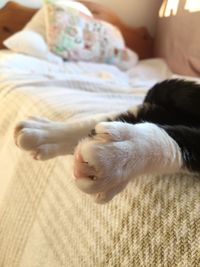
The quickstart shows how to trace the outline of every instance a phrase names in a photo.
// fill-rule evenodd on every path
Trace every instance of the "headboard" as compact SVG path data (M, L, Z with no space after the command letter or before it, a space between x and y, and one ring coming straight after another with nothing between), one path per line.
M109 22L113 24L118 27L121 31L125 39L125 41L128 47L134 50L138 53L140 58L148 58L152 56L153 52L153 40L145 27L134 28L129 26L125 25L117 15L106 7L96 3L85 1L79 1L88 7L93 14L95 18L104 20ZM37 9L28 8L14 2L10 1L0 10L0 49L4 48L3 41L11 35L18 31L22 29L25 25L37 11Z
M37 9L28 8L14 2L9 2L1 9L0 10L0 49L4 48L3 44L2 42L11 35L18 31L22 29L24 25L28 22L35 13Z

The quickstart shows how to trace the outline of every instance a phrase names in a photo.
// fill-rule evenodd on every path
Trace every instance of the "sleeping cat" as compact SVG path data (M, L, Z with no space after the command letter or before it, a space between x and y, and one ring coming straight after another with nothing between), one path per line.
M123 190L130 180L139 175L156 173L172 173L182 171L191 171L196 172L200 171L200 85L190 81L179 80L167 80L157 84L149 90L143 104L134 109L131 109L121 114L114 115L110 118L100 116L99 118L77 123L68 123L54 122L47 119L39 118L31 118L18 124L15 130L15 136L16 144L21 148L29 151L34 158L40 160L45 160L56 156L74 153L74 170L75 182L80 189L85 192L94 196L96 202L104 203L110 200L118 193Z

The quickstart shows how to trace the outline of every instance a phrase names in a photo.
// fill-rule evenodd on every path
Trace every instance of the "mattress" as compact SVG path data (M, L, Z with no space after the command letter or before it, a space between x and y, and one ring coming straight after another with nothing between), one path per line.
M38 59L6 51L0 51L0 109L1 113L0 126L0 235L0 266L11 267L64 266L75 267L84 266L88 267L119 266L197 266L189 263L194 262L200 262L199 252L200 246L200 185L198 175L184 174L161 176L136 177L124 191L118 195L109 203L105 205L100 205L93 203L90 197L79 191L74 185L71 168L73 154L43 162L34 161L28 154L20 150L15 146L13 138L13 131L17 122L29 116L40 116L55 120L70 122L83 120L104 114L123 111L130 107L141 103L148 89L157 82L167 78L176 77L169 70L164 61L156 59L142 61L134 68L126 72L122 72L115 67L107 65L81 62L73 63L67 62L57 65Z

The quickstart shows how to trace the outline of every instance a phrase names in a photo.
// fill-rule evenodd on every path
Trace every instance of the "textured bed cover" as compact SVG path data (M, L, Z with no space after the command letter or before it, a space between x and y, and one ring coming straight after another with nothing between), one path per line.
M17 122L30 115L47 117L54 120L67 121L73 121L82 120L99 114L125 110L131 106L141 103L148 88L158 81L168 78L173 77L165 64L162 60L154 60L144 61L126 73L121 72L113 66L102 65L89 63L65 63L61 65L56 65L40 60L17 54L5 52L0 53L0 109L1 113L0 126L0 224L0 266L11 267L20 266L24 267L49 266L84 266L88 267L121 266L193 266L189 263L193 260L200 262L199 250L200 238L200 185L197 175L183 175L148 177L138 177L120 194L110 203L102 206L93 203L89 197L78 190L74 185L71 171L72 155L61 157L45 162L36 162L15 146L13 138L13 129Z

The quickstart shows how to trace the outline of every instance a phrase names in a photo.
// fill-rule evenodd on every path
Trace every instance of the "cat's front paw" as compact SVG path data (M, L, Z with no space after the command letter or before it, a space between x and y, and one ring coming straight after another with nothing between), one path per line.
M97 203L104 203L110 200L126 186L132 176L138 174L144 166L141 162L142 153L141 155L140 142L138 136L138 132L134 130L134 125L121 122L103 122L96 125L92 138L87 138L81 141L75 150L74 161L74 174L77 186L83 191L94 196Z
M28 119L20 122L16 125L14 132L14 139L16 144L19 148L28 152L34 159L39 160L47 160L57 156L66 154L73 153L73 148L72 141L73 133L68 133L68 129L70 132L70 126L67 128L62 122L58 122L52 121L48 119L39 117L29 117Z
M76 184L81 190L89 194L94 194L96 202L104 203L110 200L125 187L132 178L139 175L154 173L165 173L176 172L180 170L182 163L180 148L170 136L161 128L154 124L145 122L133 125L128 123L118 122L105 122L97 124L95 128L94 135L90 138L85 139L79 143L75 151L74 164L74 173Z

